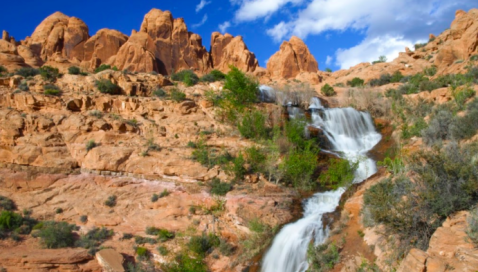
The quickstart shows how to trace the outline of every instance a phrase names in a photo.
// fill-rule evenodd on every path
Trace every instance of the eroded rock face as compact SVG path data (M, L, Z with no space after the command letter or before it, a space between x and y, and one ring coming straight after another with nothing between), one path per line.
M86 41L84 45L84 60L89 62L89 68L93 69L99 66L100 64L105 63L113 56L117 54L122 45L126 43L128 39L128 36L118 31L109 29L100 29L96 34Z
M436 63L438 66L443 65L450 65L459 60L465 60L470 56L477 53L478 39L478 9L472 9L467 13L461 10L456 11L455 19L452 23L450 29L444 32L439 38L444 44L438 54L436 59Z
M211 59L213 68L225 72L229 72L229 65L233 65L245 72L253 72L257 69L259 65L254 53L250 52L244 42L241 36L234 37L229 34L222 35L218 32L214 32L211 37Z
M154 53L156 49L154 45L154 42L151 38L147 33L137 32L139 33L133 33L126 43L121 47L117 55L116 54L114 65L122 70L137 71L145 71L149 72L158 70L158 65L156 61Z
M158 9L153 9L145 15L145 16L139 32L147 34L154 43L154 48L153 52L157 65L157 71L166 75L170 74L174 71L186 69L192 69L200 73L205 73L210 67L209 58L209 54L202 44L202 39L199 35L189 32L183 18L174 19L169 11L162 11ZM121 58L119 53L117 58ZM137 69L134 71L142 71Z
M27 39L27 44L38 57L39 55L43 62L59 56L69 59L73 59L84 60L84 45L89 37L88 27L83 21L77 18L68 16L60 12L56 12L45 19L34 31L30 39Z
M288 42L284 41L280 47L280 50L273 55L269 60L267 64L267 70L271 76L271 78L295 78L299 73L303 72L318 73L318 64L306 45L300 38L293 36Z

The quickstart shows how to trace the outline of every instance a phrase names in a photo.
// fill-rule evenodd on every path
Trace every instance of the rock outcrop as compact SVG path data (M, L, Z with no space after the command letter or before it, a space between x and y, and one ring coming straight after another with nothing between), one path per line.
M288 41L284 41L280 47L280 50L271 56L267 64L267 70L271 77L272 78L283 78L285 79L294 78L302 72L317 73L318 71L318 64L306 45L300 38L294 36Z
M233 65L245 72L254 72L259 66L258 61L253 53L249 51L241 36L234 37L229 34L222 35L218 32L214 32L211 37L211 48L210 52L211 56L212 68L225 72L229 72L229 65Z
M191 69L201 73L207 72L210 67L209 58L209 54L206 49L202 44L202 39L199 35L189 32L185 23L182 18L173 19L171 12L167 11L162 11L158 9L153 9L145 15L139 33L145 33L153 40L155 47L153 52L157 65L158 72L162 74L168 75L175 71L186 69ZM119 53L117 58L123 58ZM141 71L139 68L135 71ZM150 52L144 52L147 54Z
M27 38L25 44L29 46L33 52L45 62L55 58L62 57L71 60L75 59L80 60L84 60L84 45L89 38L89 33L87 25L81 20L77 18L68 16L60 12L55 12L55 13L47 17L35 30L30 38Z
M120 32L115 30L105 29L100 29L95 35L88 39L84 45L84 54L83 59L89 63L82 65L92 69L97 68L100 64L104 63L108 63L109 59L117 54L122 45L126 43L128 39L128 36Z

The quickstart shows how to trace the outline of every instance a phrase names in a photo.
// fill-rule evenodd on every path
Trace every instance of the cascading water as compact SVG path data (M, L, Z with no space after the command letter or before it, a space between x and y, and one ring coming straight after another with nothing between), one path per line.
M304 216L296 222L284 226L275 238L271 247L266 254L262 264L262 272L302 272L308 270L307 253L308 245L313 239L316 246L324 243L328 236L328 228L323 229L322 218L323 214L335 211L346 188L339 188L338 190L319 193L304 201ZM355 173L354 183L361 182L376 172L376 166L374 161L365 154L374 147L381 139L381 135L376 132L371 117L368 113L360 112L352 108L343 108L325 109L317 98L313 98L309 108L312 113L312 125L321 129L329 140L332 147L331 151L352 162L358 162L358 167Z

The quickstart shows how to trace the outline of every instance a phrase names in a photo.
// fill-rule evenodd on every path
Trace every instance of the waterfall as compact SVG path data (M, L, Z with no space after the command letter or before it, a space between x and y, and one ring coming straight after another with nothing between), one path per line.
M323 214L335 211L346 188L339 189L315 194L303 202L304 214L302 218L296 222L285 225L274 239L262 262L262 272L302 272L308 270L307 253L309 243L313 240L316 246L325 242L329 233L328 228L323 229L322 218ZM358 111L352 108L341 108L327 109L322 106L318 98L312 98L309 109L312 113L312 125L321 129L329 140L332 147L331 151L352 162L358 162L358 167L355 173L354 183L361 182L376 172L376 166L374 161L365 154L381 140L381 135L376 132L370 114Z

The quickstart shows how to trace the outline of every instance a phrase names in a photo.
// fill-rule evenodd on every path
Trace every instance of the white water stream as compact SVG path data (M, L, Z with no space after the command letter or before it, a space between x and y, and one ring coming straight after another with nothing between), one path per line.
M304 201L304 217L294 223L286 224L276 236L271 247L267 252L262 263L262 272L302 272L308 270L307 253L308 246L313 239L316 246L324 243L328 236L329 230L323 228L322 219L323 214L335 211L346 188L339 188L338 190L319 193ZM322 106L319 99L313 98L309 106L312 111L312 125L322 129L331 144L333 152L352 162L358 162L358 167L355 173L354 183L361 182L376 172L376 166L374 161L366 156L367 152L373 148L381 139L381 135L376 132L371 117L368 113L360 112L352 108L341 108L327 109ZM267 88L267 96L272 97L272 91ZM295 112L288 111L294 115Z

